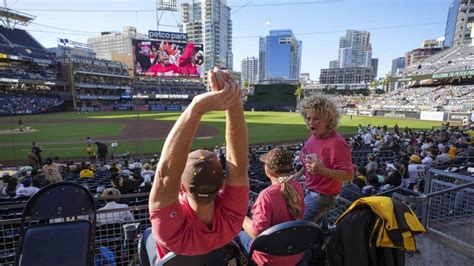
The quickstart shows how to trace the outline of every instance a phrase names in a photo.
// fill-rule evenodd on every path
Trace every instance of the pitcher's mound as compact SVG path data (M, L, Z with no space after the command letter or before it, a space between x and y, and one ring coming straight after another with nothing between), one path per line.
M17 128L16 129L12 129L0 130L0 135L20 134L26 134L36 132L39 130L30 128L29 129L25 128L21 131Z

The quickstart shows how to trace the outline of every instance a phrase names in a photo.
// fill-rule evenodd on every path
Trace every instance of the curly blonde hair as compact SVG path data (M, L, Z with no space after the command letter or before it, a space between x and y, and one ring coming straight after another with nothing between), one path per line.
M305 98L300 101L298 108L301 114L306 122L306 116L309 111L314 111L315 114L324 118L327 123L327 127L325 131L320 135L323 137L334 131L338 126L340 115L336 104L333 100L326 96L321 94L315 94Z

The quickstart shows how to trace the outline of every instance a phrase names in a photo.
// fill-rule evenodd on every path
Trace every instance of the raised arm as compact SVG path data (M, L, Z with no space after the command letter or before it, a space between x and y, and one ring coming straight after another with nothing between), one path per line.
M197 129L203 114L210 111L225 110L231 106L240 95L234 90L227 86L223 90L215 92L209 92L196 96L188 107L181 115L169 133L165 141L155 174L155 177L149 200L149 209L152 210L166 207L178 200L178 195L180 190L181 176L184 170L193 137Z
M246 126L241 98L239 97L234 103L226 112L226 153L227 157L226 170L226 184L238 186L249 186L248 175L248 135ZM213 91L218 87L224 87L229 86L240 92L239 84L233 80L229 73L219 71L212 74L211 79L211 84Z

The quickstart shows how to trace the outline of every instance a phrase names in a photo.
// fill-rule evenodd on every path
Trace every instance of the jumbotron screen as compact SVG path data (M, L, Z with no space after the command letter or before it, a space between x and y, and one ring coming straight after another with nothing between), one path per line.
M190 42L181 42L162 40L133 40L132 44L133 44L135 60L134 59L135 74L140 76L174 77L187 77L204 78L204 66L203 45Z

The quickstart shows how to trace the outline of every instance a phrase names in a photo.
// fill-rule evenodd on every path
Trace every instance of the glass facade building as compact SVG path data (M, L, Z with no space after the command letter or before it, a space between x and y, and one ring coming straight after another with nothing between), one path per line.
M291 30L273 30L264 38L260 38L259 49L260 63L260 67L259 71L260 81L265 80L299 80L301 63L302 42L297 40Z
M453 1L450 6L448 11L448 15L446 24L445 35L445 40L444 45L448 47L452 47L454 43L456 28L458 14L461 2L461 0L453 0Z

